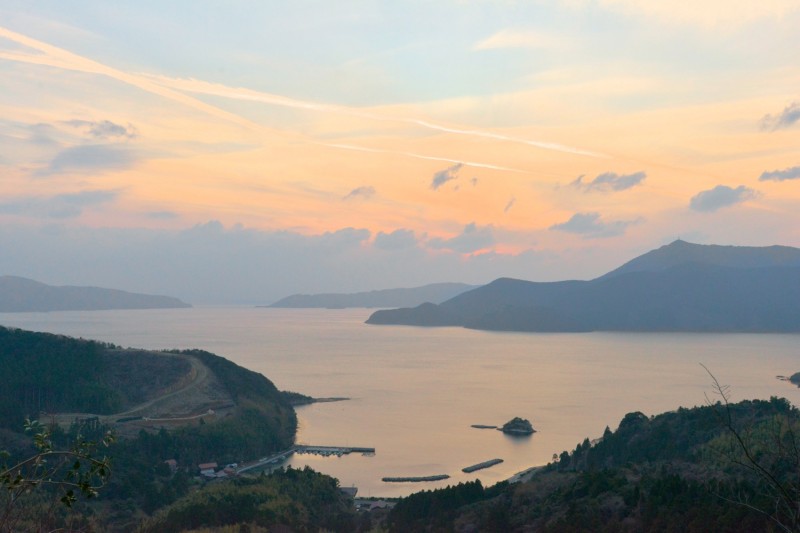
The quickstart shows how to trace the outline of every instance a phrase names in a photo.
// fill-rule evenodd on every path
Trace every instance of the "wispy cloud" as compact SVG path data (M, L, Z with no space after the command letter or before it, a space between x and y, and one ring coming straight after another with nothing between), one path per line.
M457 164L437 172L434 175L431 183L430 188L437 191L441 186L450 181L457 179L459 170L463 167L463 163L457 163Z
M112 202L117 198L120 192L119 190L86 190L74 193L67 193L50 196L26 196L20 197L0 203L0 213L27 216L38 218L69 219L77 217L82 214L85 208Z
M766 171L759 176L759 181L783 181L787 180L800 179L800 166L794 166L796 167L787 168L782 170Z
M325 249L335 252L339 252L345 249L360 246L362 242L366 241L370 238L371 233L368 229L348 227L331 232L326 232L318 238L319 244Z
M562 223L554 224L548 228L553 231L559 231L581 235L587 238L605 238L617 236L624 234L628 227L641 222L641 219L629 220L606 221L602 220L600 214L596 212L586 212L584 213L576 213L568 220Z
M758 197L759 193L755 190L742 185L734 188L724 185L718 185L711 190L702 191L690 199L690 209L700 212L713 212L725 207L732 206Z
M599 153L558 143L516 137L485 130L455 127L417 118L399 117L367 111L357 108L305 101L241 88L234 88L193 79L178 79L161 76L126 72L1 27L0 37L32 49L35 53L15 51L0 51L0 58L7 60L46 66L106 76L214 116L240 125L261 136L274 136L276 132L239 115L226 111L184 93L189 92L321 112L337 113L380 121L408 124L440 132L506 142L519 143L538 148L592 157L607 157ZM458 161L451 158L388 150L377 150L350 144L322 143L304 138L300 135L281 132L280 135L288 136L313 144L319 144L340 149L374 152L391 153L407 157L465 163L471 166L507 171L520 171L503 166L477 162Z
M512 197L507 203L503 211L504 213L508 213L516 203L516 198Z
M420 154L408 152L400 152L389 150L365 147L347 144L333 143L320 143L321 145L339 149L351 150L369 153L402 155L402 156L425 160L448 162L473 167L520 173L527 173L527 171L519 169L467 160L464 160Z
M796 0L705 0L698 2L691 0L674 0L670 2L664 2L660 0L600 0L592 3L607 8L633 14L641 14L659 21L661 23L668 22L696 26L707 29L716 28L733 28L762 19L780 19L786 17L788 13L799 10ZM576 6L589 4L589 0L561 0L564 4Z
M109 139L131 139L136 137L137 133L135 128L130 123L126 126L120 125L108 120L97 121L77 120L65 121L67 125L78 128L84 131L94 138L106 140Z
M148 218L156 220L171 220L179 218L178 212L170 211L150 211L144 215Z
M472 253L493 246L496 241L493 232L492 226L479 227L473 222L465 226L462 232L458 235L449 239L434 238L427 243L431 248L440 249L447 249L461 253L466 254Z
M54 67L69 70L94 74L103 75L146 91L223 119L237 123L250 129L261 129L260 126L235 114L228 112L189 96L156 83L143 76L122 71L98 62L12 31L0 26L0 37L4 38L32 49L38 53L31 53L8 51L0 51L0 58L13 61Z
M558 46L563 44L562 40L552 35L536 31L524 30L504 29L478 42L473 46L473 50L485 50L515 48L548 48Z
M800 101L796 101L791 103L779 113L775 115L768 114L763 117L760 124L762 130L775 131L775 130L787 128L792 126L800 121Z
M94 172L104 170L120 170L132 167L139 159L135 151L123 146L103 144L84 145L67 148L59 152L50 162L48 166L35 172L35 176L41 177L76 171L87 172Z
M182 91L261 103L284 107L313 111L343 114L371 120L401 123L414 125L434 131L522 144L542 149L557 151L592 157L608 157L596 152L563 144L506 135L486 130L451 126L419 118L394 116L356 108L301 100L244 88L236 88L194 79L181 79L159 76L147 75L147 79L167 87Z
M643 170L630 174L619 174L612 172L606 172L595 177L592 181L584 182L584 175L580 176L569 185L575 188L587 192L595 191L600 192L617 192L629 189L642 183L646 178L646 174Z
M361 186L352 190L346 195L342 199L346 201L348 200L361 199L368 199L372 197L376 194L376 189L372 186Z
M399 250L411 248L417 244L417 239L413 230L405 229L400 228L390 233L378 232L376 235L374 242L374 246L379 249L386 250Z

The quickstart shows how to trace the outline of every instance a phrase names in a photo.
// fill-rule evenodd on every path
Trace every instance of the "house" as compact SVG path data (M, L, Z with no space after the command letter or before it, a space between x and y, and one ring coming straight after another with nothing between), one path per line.
M339 490L343 493L351 498L355 498L356 495L358 491L357 487L340 487Z
M198 466L201 475L208 477L214 477L216 469L218 466L216 462L212 462L208 463L199 464Z
M164 461L164 462L169 468L172 473L175 473L177 470L177 461L173 459L169 459Z
M391 509L395 506L395 502L393 502L382 500L376 500L364 498L358 498L354 503L357 510L363 512L368 512L385 509Z

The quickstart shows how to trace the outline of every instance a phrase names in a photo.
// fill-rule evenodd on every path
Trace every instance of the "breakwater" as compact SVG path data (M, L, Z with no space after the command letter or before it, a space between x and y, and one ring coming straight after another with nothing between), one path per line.
M394 477L383 477L382 480L384 482L396 483L403 482L419 482L438 481L447 479L451 476L444 474L440 475L426 476Z
M487 468L503 462L503 459L496 458L491 460L486 461L470 466L463 468L462 472L466 473L470 473L479 470Z

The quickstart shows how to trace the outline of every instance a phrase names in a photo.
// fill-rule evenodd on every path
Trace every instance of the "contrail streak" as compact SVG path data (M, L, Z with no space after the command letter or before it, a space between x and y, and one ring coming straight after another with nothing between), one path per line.
M254 132L279 134L266 127L234 113L229 112L185 94L189 92L226 97L233 99L246 100L293 108L350 115L372 120L411 124L437 131L488 138L504 141L523 143L540 148L596 157L606 156L554 143L546 143L513 137L480 130L468 130L449 127L418 119L385 116L348 107L299 100L246 89L233 89L225 86L192 79L178 79L146 74L132 74L15 32L0 26L0 36L41 53L37 54L12 51L0 51L0 59L51 67L106 76L214 116L240 125ZM343 149L367 152L393 154L420 159L458 163L475 167L514 172L526 172L521 170L495 165L399 151L384 150L348 145L327 144L303 139L304 142Z
M263 131L263 127L242 117L210 105L182 93L152 82L139 76L127 73L114 68L12 31L0 26L0 36L38 51L45 55L8 52L0 52L0 58L21 62L48 66L70 70L103 75L134 86L146 91L181 103L214 116L228 120L248 128L258 127Z
M500 134L484 130L456 128L421 119L389 116L365 111L355 108L322 103L305 101L243 88L234 88L191 78L187 79L178 79L161 76L145 75L156 83L178 90L209 95L298 109L343 114L378 121L387 121L414 125L436 131L524 144L538 148L592 157L609 157L603 154L561 144L534 140Z
M521 173L529 173L528 171L495 165L456 159L425 155L409 152L404 152L363 147L355 145L328 143L318 143L324 146L341 149L375 153L380 153L400 155L420 159L446 162L453 163L461 163L465 165L473 167Z

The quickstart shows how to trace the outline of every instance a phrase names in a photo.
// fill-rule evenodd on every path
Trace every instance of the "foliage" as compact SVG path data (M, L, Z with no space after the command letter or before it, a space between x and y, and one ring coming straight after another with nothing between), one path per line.
M743 468L753 477L761 501L753 501L745 495L738 494L730 500L750 509L760 512L771 520L780 529L787 532L800 532L800 449L798 445L798 431L800 427L797 410L785 399L772 398L771 402L775 408L775 414L767 420L749 424L744 429L736 418L727 386L721 385L714 375L704 367L713 380L713 392L721 399L715 403L708 401L726 431L728 458L730 462Z
M0 365L3 369L4 386L0 388L0 427L20 428L25 418L37 418L41 411L81 411L99 413L111 413L118 409L122 400L118 391L106 384L103 378L103 363L102 352L109 346L102 343L70 338L65 336L25 331L0 326Z
M192 349L190 350L173 350L168 353L173 353L189 355L198 359L213 372L216 376L225 386L234 399L246 398L253 400L266 400L283 405L289 405L280 392L271 381L261 374L245 369L222 357L203 350Z
M139 529L140 533L167 531L179 531L245 524L252 524L263 527L281 524L298 531L353 531L355 527L355 515L350 500L338 490L338 481L328 476L317 473L307 467L303 469L288 469L255 478L213 483L179 500L150 519Z
M421 530L436 531L468 530L491 531L676 531L685 532L718 531L774 531L782 528L758 509L774 508L774 493L764 489L759 476L741 466L741 450L733 447L728 429L720 422L717 404L689 409L683 408L653 417L637 412L626 414L615 432L607 428L602 439L592 442L586 439L571 451L563 451L553 464L535 474L529 482L487 489L471 498L462 486L415 494L401 500L390 514L391 531ZM781 479L797 481L797 469L769 454L779 448L778 441L764 442L764 436L784 435L783 448L792 442L787 427L776 422L796 411L787 401L774 398L769 401L745 401L728 406L733 419L748 429L746 443L764 465L770 465Z
M291 447L296 430L297 420L293 409L270 380L259 374L243 368L223 358L202 350L172 351L196 357L214 373L236 402L237 407L232 415L212 423L193 425L169 431L162 429L156 433L140 431L137 437L119 442L111 452L117 469L114 479L104 493L103 499L117 502L123 500L135 502L136 508L150 514L187 494L192 483L188 470L193 471L199 463L214 461L223 464L249 460ZM161 469L165 459L175 459L180 467L174 475Z
M101 523L104 529L126 527L187 494L194 483L191 476L198 463L214 461L223 464L254 459L291 446L296 431L297 419L288 399L265 377L208 352L193 350L179 353L196 358L209 368L236 403L236 408L211 423L189 425L169 431L142 431L133 437L119 440L106 450L114 465L114 476L107 483L92 509L81 508L88 513L97 512L95 523ZM0 389L0 427L19 428L26 417L35 418L42 411L112 413L134 401L142 401L180 379L190 367L185 358L135 350L122 350L113 345L62 336L0 327L0 362L4 369L5 386ZM109 427L96 424L90 427L73 427L68 432L54 425L45 441L54 450L69 450L83 442L102 442ZM14 454L13 460L21 462L40 450L24 449L24 439L4 438L4 444ZM28 508L45 502L44 491L24 492ZM173 473L163 462L174 458L181 467ZM80 494L79 487L73 487L72 497ZM55 458L48 455L48 464L52 466ZM81 461L81 469L89 464Z
M282 396L286 402L293 406L306 405L312 403L314 403L315 399L311 397L297 392L291 391L281 391Z
M422 529L426 525L436 529L444 527L454 518L457 510L464 506L490 499L502 493L507 484L501 483L494 486L489 489L485 489L479 480L467 482L445 488L418 492L400 500L390 514L389 525L392 531L413 531Z
M70 508L78 501L78 497L93 498L98 495L98 490L104 486L111 473L110 461L107 457L97 458L93 455L98 444L77 434L69 450L60 450L55 448L49 430L38 423L27 420L24 428L33 434L33 443L37 453L11 465L4 465L0 471L0 506L0 531L13 531L21 518L19 511L21 506L35 489L53 492L63 506ZM113 435L107 433L101 441L103 446L109 446L114 440Z

